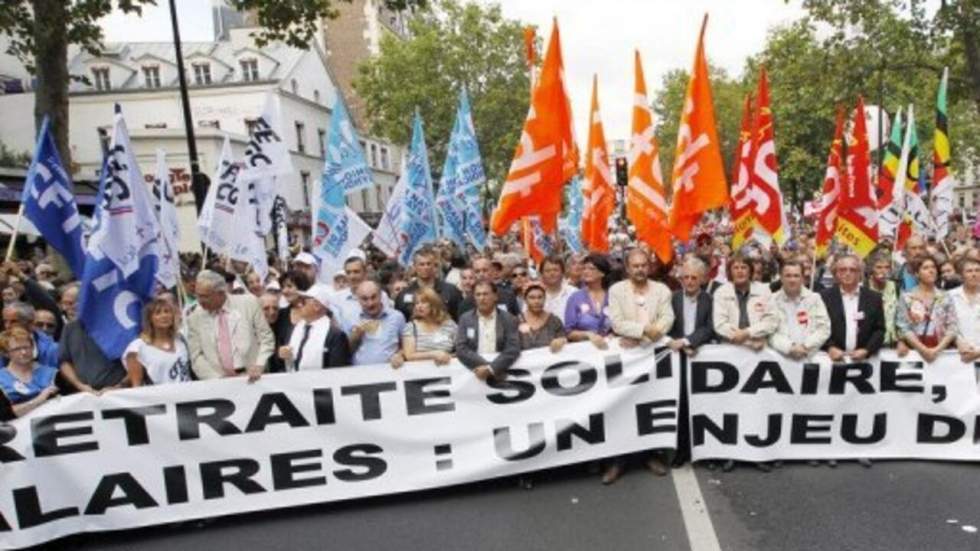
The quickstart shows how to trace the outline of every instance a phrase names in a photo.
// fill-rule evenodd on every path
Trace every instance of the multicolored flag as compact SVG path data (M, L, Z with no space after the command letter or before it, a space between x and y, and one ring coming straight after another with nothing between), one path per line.
M908 107L907 135L906 142L907 151L902 152L908 155L904 177L904 184L901 188L904 195L903 221L899 224L895 246L898 250L904 249L905 243L911 235L916 234L925 236L932 233L932 222L921 196L926 193L924 175L921 166L916 126L914 117L913 106Z
M879 213L879 235L884 236L894 236L900 222L904 205L904 195L901 188L895 189L895 182L899 172L903 147L902 135L903 131L902 111L900 107L894 115L889 140L884 147L884 154L878 174L877 188L877 206Z
M817 257L821 258L826 257L830 244L834 236L837 224L837 216L841 191L847 186L847 171L843 164L842 152L843 144L843 129L846 115L842 106L837 113L834 136L828 157L824 183L821 196L816 207L818 212L815 244Z
M565 83L558 25L556 19L518 146L496 208L491 219L491 230L498 235L506 233L513 223L525 216L540 214L542 228L547 232L554 231L561 208L561 191L563 186L578 170L579 155L573 130L570 104Z
M854 113L853 130L847 151L847 177L844 181L839 201L836 234L838 241L851 249L864 259L877 245L878 239L877 209L875 196L870 176L870 155L863 98L859 97Z
M598 100L597 76L594 76L590 114L590 126L586 160L583 191L584 197L584 207L581 224L582 243L590 250L607 253L609 249L608 230L608 222L615 209L615 196Z
M406 163L407 176L403 206L399 228L405 240L400 250L399 262L403 265L409 265L416 251L424 245L437 240L437 230L435 206L431 174L421 115L416 111L413 122L413 131Z
M778 180L778 163L775 146L773 120L770 103L768 78L765 69L761 67L757 95L757 108L754 124L752 151L750 155L750 188L753 200L751 206L758 235L764 235L781 245L790 237L790 228L787 222L783 199Z
M933 179L930 200L931 213L935 223L936 235L937 240L945 238L949 232L954 201L953 192L955 182L950 170L951 155L948 128L946 90L947 92L948 66L944 71L937 96L936 117L936 125L934 134L933 161Z
M740 133L734 157L730 206L730 215L734 228L731 246L734 251L739 250L743 244L751 238L755 230L755 218L752 206L754 202L751 183L751 165L753 118L752 97L750 93L745 98L744 102Z
M698 42L691 77L688 83L678 134L672 178L674 193L669 220L670 232L682 241L688 241L692 230L705 212L726 205L729 199L728 190L716 127L707 63L704 51L704 34L708 18L705 14Z
M667 230L668 220L668 210L665 190L659 158L659 145L656 137L652 110L648 102L645 81L639 52L635 51L634 61L635 87L633 102L631 144L628 157L629 173L626 195L627 218L635 227L637 239L647 244L660 260L665 264L671 260L673 253L670 234Z

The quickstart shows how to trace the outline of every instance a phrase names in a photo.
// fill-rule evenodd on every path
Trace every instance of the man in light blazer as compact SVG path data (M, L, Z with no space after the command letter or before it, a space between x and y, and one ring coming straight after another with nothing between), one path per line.
M491 377L501 378L520 356L520 344L517 318L497 306L498 299L496 285L488 281L478 281L474 288L475 309L464 312L460 317L456 341L456 353L459 360L481 380L485 381ZM498 354L492 361L485 360L484 354Z
M668 287L662 283L648 279L650 260L649 252L636 247L628 253L626 259L626 268L629 279L612 285L609 291L609 314L613 332L620 337L620 344L625 347L637 346L644 343L656 342L668 333L674 322L674 315L671 305L671 293Z
M250 382L257 380L263 372L268 359L274 352L274 338L257 299L252 294L228 295L226 282L222 276L214 271L204 270L197 275L195 286L199 305L187 319L188 343L193 371L201 380L236 376L246 374Z
M830 335L830 321L826 308L820 295L804 287L805 276L802 262L792 259L784 262L780 270L781 287L771 298L779 320L777 329L769 338L769 346L784 356L799 361L805 359L821 348Z
M715 333L722 342L743 346L758 351L764 348L770 335L776 331L778 324L778 318L771 302L771 293L767 285L751 281L752 262L748 257L741 253L736 253L728 260L727 267L729 282L722 285L715 292L713 298L713 324Z
M674 322L667 335L672 338L668 346L675 351L683 349L690 355L695 354L698 347L708 343L715 338L712 319L712 297L702 286L708 269L701 260L695 257L689 257L681 267L681 278L682 289L672 293L672 309L674 313Z

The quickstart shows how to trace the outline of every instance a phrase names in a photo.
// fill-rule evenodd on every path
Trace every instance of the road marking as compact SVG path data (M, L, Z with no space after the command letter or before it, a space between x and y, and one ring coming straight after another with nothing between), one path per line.
M691 551L720 551L721 548L695 474L690 464L671 470L672 476L688 538Z

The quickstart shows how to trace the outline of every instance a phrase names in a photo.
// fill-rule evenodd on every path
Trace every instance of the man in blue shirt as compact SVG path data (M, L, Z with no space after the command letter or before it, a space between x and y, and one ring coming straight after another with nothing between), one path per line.
M400 351L400 335L406 323L404 316L397 310L384 304L382 298L382 290L375 281L363 281L356 289L357 298L361 308L360 318L353 322L345 320L348 325L344 328L349 338L353 356L353 365L389 363L394 367L400 367L403 361Z

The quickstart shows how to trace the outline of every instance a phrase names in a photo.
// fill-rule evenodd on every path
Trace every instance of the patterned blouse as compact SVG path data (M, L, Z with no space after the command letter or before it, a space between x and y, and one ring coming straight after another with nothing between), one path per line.
M934 346L947 335L954 335L958 332L954 305L948 294L937 288L931 301L924 301L912 292L903 293L897 301L896 330L899 337L914 335L926 346Z

